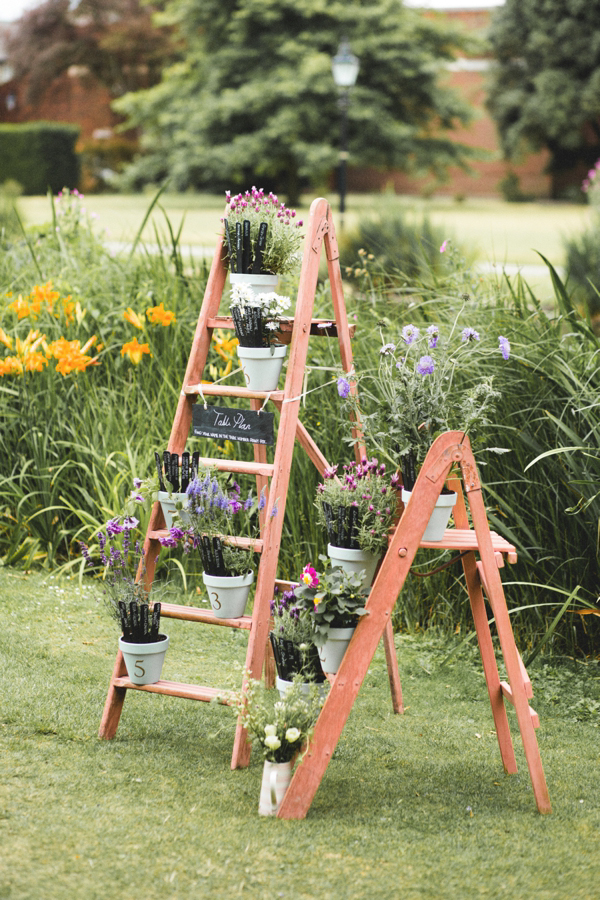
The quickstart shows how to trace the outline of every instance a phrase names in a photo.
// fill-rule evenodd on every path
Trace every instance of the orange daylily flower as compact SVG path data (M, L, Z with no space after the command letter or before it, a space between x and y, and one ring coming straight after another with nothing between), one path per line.
M9 375L18 375L23 373L23 364L17 357L13 356L14 357L7 357L4 359L0 359L0 376Z
M166 327L176 322L175 312L164 309L164 303L162 302L157 306L147 308L146 313L149 320L152 324L159 324Z
M123 356L127 355L132 363L132 364L137 365L141 362L143 354L147 354L152 356L148 343L139 344L136 336L132 340L124 344L121 350L121 355Z
M4 344L9 350L12 350L13 344L13 340L0 326L0 342Z
M17 298L7 307L17 313L18 321L28 316L32 311L29 302L23 298L23 297L20 293Z
M143 330L144 325L142 320L138 314L129 306L123 313L123 317L131 324L138 329Z
M75 340L69 341L64 338L59 339L46 346L46 356L57 359L56 371L65 376L74 372L83 372L88 366L100 364L98 359L89 356L88 352L97 340L97 336L93 335L82 348L79 340Z

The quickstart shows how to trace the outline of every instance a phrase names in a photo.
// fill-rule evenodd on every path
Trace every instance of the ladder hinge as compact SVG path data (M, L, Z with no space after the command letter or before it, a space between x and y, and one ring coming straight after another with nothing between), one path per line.
M323 217L320 222L312 246L312 250L317 253L319 252L325 234L329 229L329 224L326 217Z

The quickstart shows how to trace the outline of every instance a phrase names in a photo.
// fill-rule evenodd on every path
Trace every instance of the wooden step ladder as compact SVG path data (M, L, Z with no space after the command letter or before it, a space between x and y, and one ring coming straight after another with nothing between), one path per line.
M532 694L531 685L515 644L499 572L505 557L511 562L516 560L515 548L490 531L475 462L468 438L460 432L449 432L438 437L431 447L420 472L409 502L395 530L366 604L368 615L361 617L317 721L309 749L296 770L278 813L280 818L302 818L306 815L328 765L382 635L388 627L393 609L419 547L451 548L463 551L462 560L502 761L506 773L516 773L517 766L504 701L508 700L514 707L537 806L540 813L551 813L551 806L535 732L540 720L528 702ZM421 540L436 501L453 466L460 468L462 479L452 477L448 485L459 494L454 513L455 528L447 529L442 542L428 543ZM506 682L500 680L487 616L482 587L486 593L493 615L508 678ZM473 524L471 529L462 490L464 485Z
M354 326L349 326L344 301L337 243L330 205L320 197L310 207L294 321L283 329L283 339L290 342L289 359L284 390L267 392L232 386L201 384L214 328L233 328L232 318L218 315L227 272L222 235L217 243L168 445L168 451L179 455L183 452L192 422L192 408L197 396L246 398L254 410L259 410L268 399L281 412L273 463L268 463L266 446L254 444L254 462L204 458L200 462L226 472L255 475L258 495L264 488L268 499L261 522L261 539L234 539L234 544L261 553L252 615L234 619L218 619L211 610L164 603L162 607L162 616L207 624L247 629L249 633L246 668L252 678L259 679L266 659L265 676L269 685L273 683L273 664L267 650L270 621L270 602L273 596L294 445L297 440L321 474L330 465L298 417L310 334L338 338L342 368L349 374L353 369L351 341ZM223 694L224 689L165 681L143 686L135 685L128 679L122 654L118 651L99 731L100 738L111 739L116 733L127 690L132 689L209 702ZM321 250L324 244L334 311L334 321L325 327L325 320L312 319ZM161 507L158 502L153 507L144 546L147 587L152 584L157 556L161 548L159 538L166 535ZM396 712L402 712L402 699L392 629L390 621L384 633L384 643L390 677L393 707ZM232 768L248 765L251 749L245 729L238 723L231 763ZM358 444L355 451L358 459L362 450Z

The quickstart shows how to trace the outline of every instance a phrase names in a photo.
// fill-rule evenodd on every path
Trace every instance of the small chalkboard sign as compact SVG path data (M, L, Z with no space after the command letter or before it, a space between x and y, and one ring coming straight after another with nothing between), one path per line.
M242 410L218 406L204 406L196 403L193 407L192 436L214 438L220 440L227 440L247 442L255 444L274 445L274 414L263 411Z

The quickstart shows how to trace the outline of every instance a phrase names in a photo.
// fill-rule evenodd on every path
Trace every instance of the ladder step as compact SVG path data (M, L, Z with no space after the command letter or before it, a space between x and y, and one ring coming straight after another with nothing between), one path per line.
M216 616L212 609L200 608L167 603L161 603L161 617L173 618L183 620L231 627L236 628L249 630L252 625L252 616L244 616L237 618L220 618Z
M210 702L215 699L225 698L227 692L221 689L176 682L160 680L154 684L144 685L134 684L126 675L113 680L114 687L130 689L206 702ZM229 705L226 699L221 699L222 705Z
M265 542L261 539L257 539L235 536L225 537L224 542L229 545L252 551L252 552L261 553ZM158 530L152 530L148 532L148 538L155 540L169 537L171 533L166 529L160 529Z
M514 699L511 687L507 682L501 681L500 684L503 696L514 706ZM532 722L534 728L539 728L540 724L538 715L533 708L528 706Z
M260 399L264 400L268 397L273 400L282 401L284 397L284 392L279 390L270 392L253 390L239 386L240 387L233 386L201 383L201 384L186 385L183 389L184 394L188 396L197 396L199 393L205 396L228 397L232 397L246 399Z
M478 539L474 529L466 529L450 528L445 531L442 541L421 541L420 548L463 550L478 550ZM515 547L492 530L491 535L493 550L507 555L508 561L512 563L516 562L517 556Z
M337 323L330 319L323 319L313 318L311 321L310 334L327 337L338 337L338 332ZM218 316L207 319L207 328L215 328L234 329L233 319L228 316ZM289 344L291 340L294 323L294 319L281 324L279 331L279 339L281 343ZM356 324L348 324L348 332L351 339L354 335L356 330Z
M274 465L264 462L233 460L214 458L203 458L201 457L198 462L203 466L225 472L230 472L236 474L245 474L272 477L274 473Z

